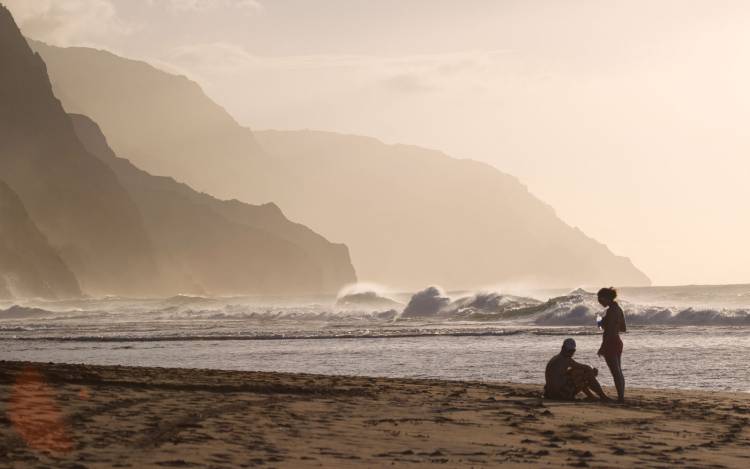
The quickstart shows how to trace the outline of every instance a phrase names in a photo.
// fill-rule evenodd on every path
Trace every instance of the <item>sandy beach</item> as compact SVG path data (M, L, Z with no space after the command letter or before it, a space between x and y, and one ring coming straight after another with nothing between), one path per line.
M585 402L567 403L541 400L539 386L488 383L279 374L270 373L0 362L0 466L5 467L57 467L61 468L146 467L421 467L440 464L446 467L543 467L747 467L750 457L750 431L746 428L750 412L750 394L633 390L625 406Z

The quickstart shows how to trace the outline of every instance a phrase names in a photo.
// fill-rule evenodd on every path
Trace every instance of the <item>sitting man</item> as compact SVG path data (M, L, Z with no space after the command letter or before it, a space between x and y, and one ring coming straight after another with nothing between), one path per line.
M609 400L596 379L598 369L576 362L572 358L576 350L576 343L571 337L563 342L561 352L548 362L545 373L545 398L567 400L574 400L578 393L583 392L590 398L595 399L592 390L603 400Z

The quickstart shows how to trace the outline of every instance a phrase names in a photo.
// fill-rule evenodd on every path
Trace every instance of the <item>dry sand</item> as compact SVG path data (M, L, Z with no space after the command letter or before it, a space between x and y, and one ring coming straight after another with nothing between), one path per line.
M750 467L750 394L633 390L625 406L585 402L568 403L540 400L540 386L243 372L0 362L0 467L98 468L103 467L291 467L420 467L439 464L445 467L538 466L611 467Z

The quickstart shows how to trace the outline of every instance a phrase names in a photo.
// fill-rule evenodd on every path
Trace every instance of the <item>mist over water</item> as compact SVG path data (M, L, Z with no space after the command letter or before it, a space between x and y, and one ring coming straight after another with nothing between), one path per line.
M579 289L572 292L540 291L514 295L492 292L430 292L442 299L437 310L434 302L424 302L425 290L417 293L417 303L412 293L390 293L372 288L345 291L338 297L235 297L225 298L182 296L159 299L107 298L57 302L39 301L0 304L0 351L4 359L106 364L188 367L454 379L470 379L541 383L546 360L557 352L564 337L575 336L579 345L578 360L602 368L603 382L611 384L605 365L595 354L601 340L594 319L602 311L593 294ZM625 336L624 366L629 385L635 386L749 391L750 367L745 358L750 350L750 286L725 286L717 287L662 287L620 290L630 330ZM409 304L414 308L426 303L430 311L410 316L402 314Z

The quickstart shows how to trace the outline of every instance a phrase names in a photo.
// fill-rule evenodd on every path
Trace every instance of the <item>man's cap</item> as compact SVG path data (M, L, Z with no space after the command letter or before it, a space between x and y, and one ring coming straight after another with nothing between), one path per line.
M564 340L562 347L563 350L568 351L575 351L576 349L576 344L575 340L571 338L568 338Z

